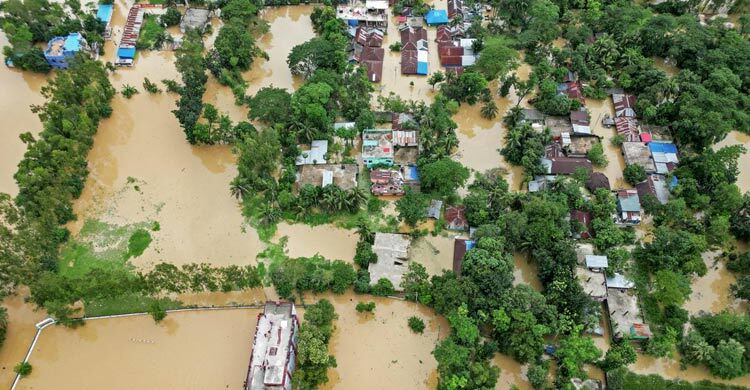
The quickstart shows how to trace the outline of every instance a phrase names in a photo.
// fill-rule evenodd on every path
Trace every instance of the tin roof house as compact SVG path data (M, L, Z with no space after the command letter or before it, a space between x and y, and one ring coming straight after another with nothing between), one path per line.
M637 190L620 190L616 192L617 198L617 212L616 221L621 224L626 225L635 225L641 223L641 208L640 201Z
M67 69L69 65L69 60L73 58L76 54L87 47L86 41L80 33L76 32L68 35L55 37L50 40L44 53L45 58L50 66L55 69Z
M411 242L408 235L401 234L381 233L376 233L372 249L377 257L377 262L369 265L368 270L370 274L370 283L375 284L382 278L388 279L393 285L396 291L403 291L401 285L402 277L408 268L409 254L409 250Z

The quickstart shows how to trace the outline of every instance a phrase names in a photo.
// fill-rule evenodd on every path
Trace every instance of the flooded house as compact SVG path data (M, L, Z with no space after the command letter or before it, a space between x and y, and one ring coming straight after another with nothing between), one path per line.
M571 210L570 220L577 225L575 227L573 230L573 234L574 238L581 239L588 239L592 238L592 217L590 212L581 210Z
M541 126L545 125L545 121L546 115L540 111L536 109L522 109L522 120L531 124Z
M411 243L409 236L403 234L381 233L376 233L372 249L377 257L377 262L369 265L368 270L370 274L370 283L374 284L383 278L388 279L393 285L396 291L402 291L401 284L402 277L408 268L409 250Z
M586 187L589 191L593 193L598 189L603 188L610 191L610 183L608 177L604 173L598 172L592 172L589 178L586 183Z
M456 206L447 206L444 213L444 218L446 222L446 228L450 230L465 231L469 230L469 224L465 214L465 206L461 205Z
M431 9L425 15L425 20L428 26L434 26L447 25L449 21L449 18L447 10Z
M264 312L259 314L252 349L252 353L244 388L246 390L292 390L292 375L295 369L297 349L297 343L300 325L294 304L282 302L266 302Z
M297 182L299 187L309 184L320 187L324 187L328 185L334 185L344 190L349 190L357 187L357 177L359 169L357 164L307 164L301 166L300 170L297 176Z
M625 141L634 142L640 141L639 131L638 126L638 122L635 118L625 117L619 117L614 119L614 124L617 134L622 136Z
M383 63L385 55L385 51L382 47L384 36L383 30L374 27L360 26L356 28L353 38L350 61L359 62L365 69L367 73L367 78L372 82L378 82L382 81Z
M632 289L613 288L607 285L607 297L606 302L608 315L610 320L611 334L615 340L626 339L637 341L647 340L652 336L648 325L644 323L639 305L637 296Z
M607 296L607 290L605 278L605 274L601 272L597 272L585 267L577 266L576 269L576 276L585 293L591 298L599 302L606 300Z
M355 4L341 5L337 6L337 18L345 21L350 26L357 26L362 25L370 27L375 27L387 29L388 23L388 18L387 14L388 4L388 0L368 0L365 2L355 2Z
M310 149L306 150L302 150L301 154L297 158L295 162L296 166L309 165L322 164L326 164L326 155L328 152L328 140L313 140L311 144Z
M427 216L428 218L437 219L435 220L440 219L442 212L443 205L443 201L442 200L432 199L429 206L427 210Z
M373 195L380 196L399 196L405 194L405 181L400 171L389 169L375 169L370 172L370 177L371 185L370 190Z
M635 108L636 100L636 96L622 93L613 93L612 95L613 105L615 113L615 118L635 118L636 116Z
M463 238L455 238L454 242L453 265L453 270L456 275L461 276L462 262L465 255L468 251L476 246L476 242L474 240Z
M623 190L616 191L616 198L617 214L615 220L619 223L625 225L633 225L640 224L642 218L641 213L641 205L637 190L631 189Z
M658 200L659 204L664 204L668 202L670 194L669 189L669 185L667 184L667 180L664 176L651 174L653 175L648 175L646 180L636 185L636 189L640 199L644 199L648 196L651 196Z
M591 134L579 133L563 133L559 141L563 148L565 155L569 157L578 157L582 158L587 156L588 152L597 144L601 142L600 137Z
M549 128L554 139L558 139L562 137L562 134L567 133L569 134L573 132L573 127L569 116L545 116L544 121L544 127Z
M116 59L114 64L118 66L132 66L134 63L136 52L136 46L140 33L143 24L145 12L143 8L140 4L135 4L129 9L120 42L116 54Z
M557 93L565 95L570 99L580 101L581 105L585 105L585 99L582 92L582 84L578 81L569 81L562 83L558 84L557 89Z
M86 41L79 32L69 33L67 36L58 36L53 38L48 42L47 47L44 52L44 56L48 64L54 69L68 69L68 61L74 57L77 53L87 49L88 46Z
M464 0L447 0L447 16L451 20L457 16L463 17L464 13Z
M375 166L385 165L390 166L394 164L393 133L391 129L365 129L362 135L362 159L365 165L371 169Z
M669 142L659 142L654 141L648 142L648 146L655 168L656 173L665 175L674 170L679 162L677 146L673 143Z
M428 75L428 54L427 31L421 27L416 27L409 24L404 24L399 27L399 31L401 39L401 73L405 75Z
M550 158L542 158L542 164L547 174L554 175L569 175L574 174L577 170L582 169L590 173L594 169L591 161L585 158L571 157L554 157Z
M393 140L394 152L394 163L401 166L416 165L419 154L419 150L418 131L410 125L415 124L408 116L400 119L394 120ZM401 119L406 121L402 125ZM408 114L399 114L403 116Z
M574 134L592 134L590 123L590 113L584 108L579 109L581 110L571 111L570 115L570 119L572 126L572 130Z
M644 142L623 142L621 147L623 154L625 163L628 165L638 165L644 168L647 173L652 173L656 171L656 167L651 155L650 147Z
M557 176L551 175L541 175L533 177L535 178L528 182L528 192L532 193L537 192L543 191L549 188L549 186L557 180Z
M204 31L209 22L210 11L208 9L200 8L193 8L191 7L186 10L180 22L180 31L183 33L190 29L198 30L202 32Z

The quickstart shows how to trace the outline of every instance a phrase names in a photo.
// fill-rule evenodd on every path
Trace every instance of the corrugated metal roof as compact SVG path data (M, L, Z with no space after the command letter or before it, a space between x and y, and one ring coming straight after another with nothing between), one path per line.
M608 268L608 260L607 256L597 255L586 255L585 258L586 266L589 268Z

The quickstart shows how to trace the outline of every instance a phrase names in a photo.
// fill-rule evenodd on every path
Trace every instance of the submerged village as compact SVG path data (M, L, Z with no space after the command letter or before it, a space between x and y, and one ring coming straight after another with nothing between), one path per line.
M152 389L738 389L750 386L750 119L750 7L743 1L408 0L376 0L311 3L294 0L103 1L7 0L0 4L0 86L0 278L3 303L0 313L0 387L15 389L81 388Z

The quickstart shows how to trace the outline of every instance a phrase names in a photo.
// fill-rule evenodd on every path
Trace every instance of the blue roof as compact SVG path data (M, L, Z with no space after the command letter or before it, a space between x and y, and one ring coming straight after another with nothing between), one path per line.
M96 16L98 20L107 23L109 22L112 16L113 10L113 4L100 4L97 11Z
M448 22L448 15L446 10L430 10L425 16L426 21L428 25L432 25L447 24Z
M472 249L476 246L476 242L472 240L466 240L465 242L464 240L465 246L467 251Z
M641 208L639 198L637 194L633 194L628 197L618 197L620 211L625 212L640 212Z
M63 47L65 52L76 52L80 50L80 43L82 36L78 33L71 33L65 38L65 42Z
M127 58L134 59L136 51L135 47L126 47L124 48L119 48L117 52L117 56L121 58Z
M679 183L678 184L678 179L676 176L672 176L672 178L670 184L670 190L674 190L677 186Z
M417 65L417 69L416 73L420 75L427 75L428 71L428 63L426 62L418 62Z
M349 21L348 19L348 25L353 27L358 26L359 23L358 20L354 19L350 19Z
M678 150L674 143L654 142L650 142L649 147L652 153L659 153L657 152L666 153L672 153L676 154Z

